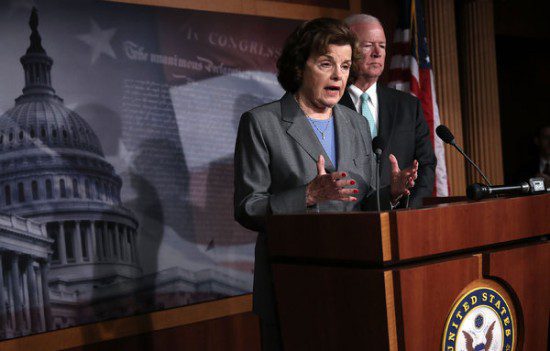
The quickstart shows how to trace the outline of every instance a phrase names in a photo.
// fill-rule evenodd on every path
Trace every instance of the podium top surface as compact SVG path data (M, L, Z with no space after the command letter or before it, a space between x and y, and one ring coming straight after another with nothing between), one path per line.
M379 264L388 264L406 260L413 260L451 253L467 252L479 248L488 249L511 243L542 239L550 233L550 194L532 196L492 199L476 202L462 202L442 204L415 210L401 210L386 212L361 212L283 215L271 216L268 220L268 237L270 256L303 259L340 260Z

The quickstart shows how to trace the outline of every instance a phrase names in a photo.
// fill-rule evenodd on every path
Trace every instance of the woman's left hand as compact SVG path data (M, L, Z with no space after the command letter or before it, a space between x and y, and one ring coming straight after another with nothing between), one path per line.
M320 154L317 162L317 175L311 182L307 184L306 191L306 205L309 206L325 201L332 200L336 200L348 202L358 201L356 196L359 192L357 188L349 188L356 184L354 179L342 179L348 176L346 172L335 172L327 174L325 170L325 161L323 156Z

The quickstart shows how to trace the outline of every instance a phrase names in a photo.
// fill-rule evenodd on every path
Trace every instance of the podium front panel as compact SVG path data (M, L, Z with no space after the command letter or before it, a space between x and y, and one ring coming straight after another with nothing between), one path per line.
M404 350L438 350L449 311L455 299L464 287L472 281L480 277L479 258L474 256L398 270L400 286L401 304L403 324L400 328L404 342Z
M272 265L274 277L281 331L286 351L353 350L388 350L388 339L384 273L378 270L358 269L339 267L275 264Z
M524 323L520 326L520 344L523 343L523 350L548 350L549 335L550 301L550 243L541 244L509 250L498 251L489 254L488 270L486 275L500 280L506 284L515 296L518 316Z

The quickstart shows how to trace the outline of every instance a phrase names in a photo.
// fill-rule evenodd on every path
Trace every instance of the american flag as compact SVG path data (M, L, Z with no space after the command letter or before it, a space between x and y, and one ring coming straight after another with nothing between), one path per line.
M389 86L402 91L409 92L420 99L426 121L429 127L431 139L437 161L435 176L434 196L449 196L449 191L443 142L435 136L435 130L440 123L440 118L436 98L434 76L429 55L427 35L424 21L423 4L421 0L401 0L399 27L395 30L394 41L394 46L396 50L391 60L390 69L390 81Z

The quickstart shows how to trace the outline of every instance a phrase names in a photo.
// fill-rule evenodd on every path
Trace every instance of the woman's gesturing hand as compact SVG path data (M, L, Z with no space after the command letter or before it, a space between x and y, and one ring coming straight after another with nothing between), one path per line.
M391 166L391 189L392 203L398 200L404 195L410 195L410 188L414 187L416 178L418 177L418 167L419 165L417 160L414 160L413 165L409 167L402 170L399 168L397 160L393 154L390 154L389 158Z
M325 161L323 156L320 154L317 163L317 176L307 185L306 192L306 203L308 207L318 203L329 200L337 200L349 202L357 201L357 197L352 196L359 193L357 188L349 188L357 183L352 179L342 179L348 176L346 172L335 172L327 174L325 170Z

